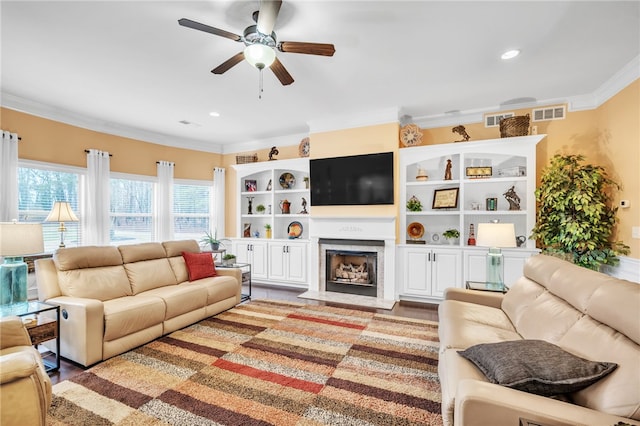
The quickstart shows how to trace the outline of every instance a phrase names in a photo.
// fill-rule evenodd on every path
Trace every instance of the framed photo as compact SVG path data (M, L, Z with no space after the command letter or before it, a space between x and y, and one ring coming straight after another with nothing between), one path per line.
M257 181L255 180L245 180L245 191L250 192L258 191L257 190Z
M449 189L436 189L434 193L432 209L457 208L459 188L451 188Z
M467 167L466 170L466 176L469 178L487 178L492 176L492 167Z

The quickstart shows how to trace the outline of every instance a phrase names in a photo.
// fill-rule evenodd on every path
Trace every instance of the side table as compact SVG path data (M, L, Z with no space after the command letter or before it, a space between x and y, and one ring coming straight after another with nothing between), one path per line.
M60 330L59 319L60 306L52 305L37 301L26 302L0 306L0 317L11 316L15 315L23 318L26 327L32 343L40 353L47 373L58 370L60 366L60 345L59 334ZM48 349L40 343L49 341L55 339L55 352Z
M506 285L502 285L491 283L486 282L470 281L466 281L466 286L465 284L466 289L495 292L505 293L508 291L508 287Z
M215 268L237 268L241 269L242 273L242 281L241 286L248 286L248 293L241 293L241 302L243 302L251 299L251 287L252 283L251 272L251 263L235 263L230 265L220 264L215 264Z

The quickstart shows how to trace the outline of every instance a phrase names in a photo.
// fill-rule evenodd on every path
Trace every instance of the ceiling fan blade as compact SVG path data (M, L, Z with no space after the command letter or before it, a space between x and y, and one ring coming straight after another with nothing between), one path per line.
M241 41L241 36L230 32L213 27L185 18L183 18L178 20L179 25L198 30L206 32L223 37L228 38L235 41Z
M281 0L261 0L257 23L257 30L261 33L267 35L271 35L281 6L282 2Z
M335 48L333 44L318 43L300 42L283 41L278 44L277 49L283 52L328 56L332 56L335 52Z
M240 52L235 55L217 67L210 71L215 74L223 74L231 68L241 62L244 58L244 52Z
M295 81L279 60L277 57L271 65L270 68L281 83L283 85L289 85Z

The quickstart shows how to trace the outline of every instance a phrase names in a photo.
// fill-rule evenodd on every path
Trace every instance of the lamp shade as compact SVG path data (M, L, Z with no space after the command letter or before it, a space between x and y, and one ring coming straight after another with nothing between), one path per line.
M79 220L72 210L69 202L56 201L53 206L49 214L45 220L45 222L75 222Z
M267 68L275 61L276 55L274 49L264 44L256 43L247 46L244 51L244 56L247 62L253 66L259 69Z
M481 246L495 248L507 248L516 247L515 230L514 224L510 223L480 223L477 230L476 245Z
M44 249L42 225L38 223L0 222L0 256L7 257L21 257L25 255L32 254L42 253Z

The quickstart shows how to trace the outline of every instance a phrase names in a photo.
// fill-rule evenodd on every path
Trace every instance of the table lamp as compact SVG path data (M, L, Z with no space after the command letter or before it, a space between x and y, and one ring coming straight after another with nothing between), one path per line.
M49 214L45 220L45 222L59 222L59 226L58 230L61 235L61 241L59 245L60 249L65 247L64 240L64 233L67 230L63 222L76 222L79 220L72 210L69 202L56 201L53 206Z
M0 222L0 256L4 256L4 263L0 265L0 304L4 305L23 302L27 302L27 265L23 260L23 255L43 253L44 247L42 225L38 223Z
M487 258L486 280L487 284L498 289L504 289L503 258L501 248L507 248L516 247L515 230L514 224L510 223L500 223L496 222L478 224L476 243L477 246L489 247Z

